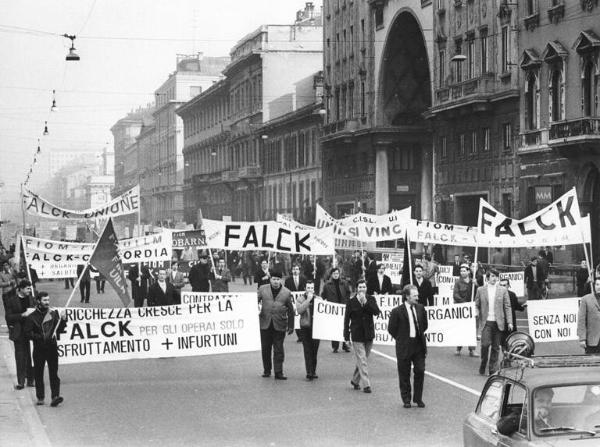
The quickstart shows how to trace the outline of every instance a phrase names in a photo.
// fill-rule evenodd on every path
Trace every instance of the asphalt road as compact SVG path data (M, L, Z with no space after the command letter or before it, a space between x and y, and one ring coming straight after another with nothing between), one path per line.
M376 346L369 362L373 391L370 395L352 389L349 382L354 367L353 356L348 353L332 353L329 342L323 342L319 351L318 380L306 382L301 344L296 343L294 335L286 338L285 382L261 378L262 366L259 352L222 355L65 365L59 368L65 402L56 409L45 406L36 408L52 445L61 446L151 445L262 446L384 446L388 445L439 446L462 445L462 421L474 407L486 378L477 374L479 358L455 357L453 348L429 348L424 397L427 408L404 409L401 405L393 347ZM63 281L41 282L37 289L49 291L54 306L63 306L68 297ZM120 301L108 286L104 295L97 295L93 282L90 307L120 307ZM576 343L549 343L538 346L536 354L578 352ZM244 287L238 281L231 286L234 291L254 291L255 287ZM71 304L80 305L78 291Z

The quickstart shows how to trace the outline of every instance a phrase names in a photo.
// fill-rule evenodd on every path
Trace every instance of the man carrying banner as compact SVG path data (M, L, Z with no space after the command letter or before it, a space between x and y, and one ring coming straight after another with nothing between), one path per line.
M527 304L522 305L520 304L516 295L513 291L510 290L510 281L508 278L504 278L499 281L499 285L507 290L509 296L511 307L511 313L509 321L512 322L512 331L517 331L517 326L516 311L524 311L527 306ZM509 335L510 331L504 331L503 338ZM505 343L503 339L502 344Z
M210 266L208 260L207 254L202 254L199 259L198 263L194 264L191 268L189 272L189 281L193 292L209 292L210 288Z
M51 406L55 407L61 403L63 399L60 395L60 380L57 374L58 370L58 353L56 337L56 332L62 332L66 324L66 315L59 316L58 310L50 308L50 299L47 292L40 292L36 298L36 308L27 318L25 324L25 331L27 338L32 340L34 348L33 353L37 405L43 405L45 396L44 373L45 364L47 361L50 382L51 394Z
M167 281L173 286L174 292L175 304L181 304L181 290L185 285L185 280L183 274L179 269L179 263L176 261L172 261L170 270L167 277Z
M350 287L347 282L340 277L340 270L338 267L334 267L331 271L331 276L328 282L324 285L322 293L322 299L329 301L346 305L351 293ZM334 353L337 353L339 348L339 341L332 341L331 345ZM344 341L342 347L345 352L350 352L350 350Z
M453 290L453 298L454 304L458 304L462 303L471 302L474 295L474 290L476 287L475 283L471 277L470 272L469 264L461 264L459 272L460 276L455 282ZM469 346L469 357L475 357L475 346ZM461 354L462 346L457 346L455 355L459 356Z
M318 379L316 372L318 348L320 343L320 339L313 339L314 299L316 296L314 292L315 286L313 280L308 280L305 285L305 293L297 297L296 309L300 317L301 337L305 362L306 374L306 379L310 381L314 379Z
M351 345L355 355L356 365L351 382L351 384L355 390L360 389L360 382L362 379L363 389L364 393L372 393L371 386L368 370L367 360L371 351L375 335L374 322L373 318L381 312L373 295L367 295L367 286L365 280L359 280L357 284L357 292L348 302L345 309L343 334L345 342Z
M491 353L489 359L489 375L494 374L498 368L498 359L502 332L507 327L510 332L513 328L512 323L508 319L512 313L508 293L506 289L498 285L499 273L496 269L491 269L488 273L488 281L486 285L478 288L475 300L476 309L480 319L480 324L483 325L481 337L481 361L479 369L479 374L484 376L488 360L488 353L491 346Z
M274 366L275 380L287 380L283 373L284 351L284 341L287 329L288 335L293 333L294 327L294 311L291 292L281 284L281 273L273 270L269 272L269 283L258 287L258 302L261 307L259 317L261 337L261 344L263 367L262 377L270 377L272 366Z
M414 389L412 395L413 401L420 409L425 407L422 398L425 370L425 361L427 350L425 334L428 327L428 321L424 306L419 303L419 296L417 287L413 285L407 285L402 289L402 294L404 303L396 307L391 311L388 324L388 332L395 340L400 392L404 408L411 408L411 386L410 379L411 363L414 371Z
M580 302L578 314L577 327L577 334L581 347L585 349L586 354L600 355L600 277L595 277L593 284L593 292L582 297Z
M32 295L32 289L31 284L27 279L23 279L18 282L17 288L3 295L3 301L5 312L5 317L9 332L9 339L13 341L17 378L17 384L13 387L17 390L22 390L25 386L25 381L27 378L27 386L34 386L34 374L31 357L30 344L25 334L24 327L27 316L34 310L35 305Z

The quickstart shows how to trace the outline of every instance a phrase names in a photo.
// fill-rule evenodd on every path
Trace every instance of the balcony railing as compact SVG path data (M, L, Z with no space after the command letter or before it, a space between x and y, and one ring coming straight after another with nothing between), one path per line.
M357 194L366 194L374 191L375 185L375 175L371 174L366 175L338 178L325 181L324 189L327 195L335 196Z
M548 141L548 129L536 129L532 130L526 131L520 134L520 150L527 151L534 150L541 147L547 147Z
M239 181L239 174L237 170L230 170L228 171L223 171L221 175L221 181L226 182L235 182Z
M239 170L239 178L256 178L261 177L261 170L259 166L244 166L246 167L241 167Z
M563 142L569 142L591 140L600 140L600 118L578 118L578 119L563 121L551 124L549 138L551 143L556 143L560 141L551 141L554 140L563 140Z
M357 130L359 126L359 122L358 119L345 119L347 120L342 120L329 123L323 127L324 135L328 135L332 134L346 130L352 132Z
M438 105L445 102L458 100L473 95L482 95L494 93L495 77L491 74L487 74L476 78L469 79L460 83L452 85L448 87L440 88L435 90L436 98Z

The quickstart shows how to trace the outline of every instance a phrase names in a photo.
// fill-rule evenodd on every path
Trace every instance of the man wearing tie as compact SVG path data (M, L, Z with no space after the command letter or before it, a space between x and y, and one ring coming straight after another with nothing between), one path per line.
M181 290L185 285L185 281L183 275L183 273L178 270L178 261L172 261L171 269L168 276L168 282L173 286L174 290L174 296L175 304L181 304Z
M402 292L404 303L394 308L391 313L388 324L388 331L396 342L397 369L398 369L400 393L405 408L411 408L411 393L410 372L412 363L414 374L414 384L412 395L413 401L420 409L425 407L422 398L425 368L425 359L427 351L425 335L428 325L427 316L423 305L419 304L419 296L417 287L413 285L408 285L403 288Z
M298 292L306 290L306 278L300 274L300 268L297 264L292 267L292 275L287 278L284 283L284 286L292 292ZM302 342L302 332L300 329L296 329L297 340L298 344Z
M175 304L174 289L172 285L166 281L167 274L165 268L160 268L158 274L158 280L149 289L147 301L148 306L166 306Z
M510 300L508 292L505 288L498 285L499 273L496 269L491 269L488 273L488 281L486 285L478 288L476 294L475 303L477 312L480 318L480 325L483 325L481 336L481 361L479 369L479 375L485 375L485 371L488 361L488 353L491 345L491 352L489 360L489 374L493 375L498 368L498 359L502 333L507 325L509 332L513 330L512 322L506 320L512 315Z
M380 294L389 294L393 293L392 285L390 277L384 274L385 269L382 264L378 264L377 269L377 274L372 276L368 279L367 286L367 295Z
M264 285L269 284L270 281L269 264L267 260L262 260L261 264L261 268L257 271L254 278L254 281L257 285L257 289Z
M359 280L357 284L357 294L351 298L346 305L344 320L344 339L347 344L352 346L355 355L356 365L351 383L355 390L360 390L360 381L362 380L364 393L372 393L368 369L367 362L373 343L375 336L373 317L379 314L380 310L374 297L367 294L367 287L364 280Z
M229 288L228 285L231 280L231 275L225 264L225 260L220 258L217 264L217 269L211 273L212 292L229 292Z

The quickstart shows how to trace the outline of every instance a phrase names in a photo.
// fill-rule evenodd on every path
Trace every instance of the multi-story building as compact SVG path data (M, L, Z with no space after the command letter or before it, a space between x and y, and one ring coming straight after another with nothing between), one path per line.
M572 187L576 187L582 213L591 215L592 228L597 228L600 223L600 54L600 6L597 1L568 2L563 0L543 1L519 2L520 30L519 38L520 56L518 62L522 74L520 83L521 129L518 153L522 162L519 174L521 209L522 215L532 213L550 203ZM582 247L576 246L554 252L558 262L578 262L584 258ZM593 244L594 265L598 264L600 256L600 238L594 237Z
M507 215L516 216L519 202L518 185L519 166L516 145L519 128L519 103L517 57L518 11L514 5L486 0L436 0L433 7L434 13L435 52L433 76L434 90L433 103L428 115L431 120L435 147L435 192L434 196L436 220L463 225L477 225L479 198L483 198ZM487 259L485 250L479 259Z
M325 109L322 103L322 93L323 77L321 71L313 77L314 93L315 97L313 103L267 122L259 129L262 145L260 160L263 178L263 190L262 219L275 219L277 213L286 214L301 222L314 225L314 206L321 197L321 151L319 143Z
M156 108L153 114L155 121L155 144L153 148L155 152L152 158L154 162L148 175L156 178L153 188L151 210L153 223L172 224L183 221L183 185L184 163L182 150L184 142L183 133L183 123L180 117L176 115L177 108L210 87L220 79L222 70L230 60L226 57L204 57L200 53L196 55L178 55L176 69L162 85L155 91L156 99Z
M199 208L205 217L220 218L224 215L236 220L258 220L263 214L264 194L259 152L264 143L260 129L267 122L314 103L313 77L322 67L322 27L320 14L315 14L313 3L307 3L304 10L298 12L294 25L264 25L240 40L230 51L231 61L224 71L225 81L184 106L179 114L184 118L185 138L186 185L191 192L186 203L186 217L196 216ZM222 98L229 98L228 104L223 104Z
M131 160L137 168L137 182L140 186L140 224L150 224L155 222L154 216L156 211L152 209L154 204L152 197L155 187L158 182L158 176L152 175L152 170L156 163L155 156L156 158L155 144L156 136L154 119L152 115L146 115L142 120L142 126L134 144L136 161Z
M432 183L431 136L423 115L431 106L430 60L432 47L432 15L431 0L324 0L324 63L326 118L321 142L323 155L323 195L325 208L336 216L358 211L381 213L412 206L414 216L431 219L432 205Z

